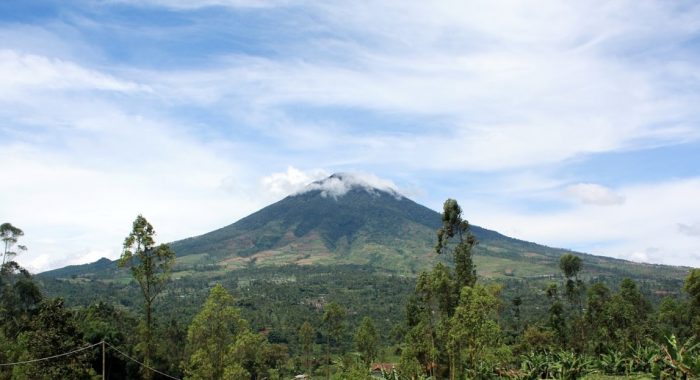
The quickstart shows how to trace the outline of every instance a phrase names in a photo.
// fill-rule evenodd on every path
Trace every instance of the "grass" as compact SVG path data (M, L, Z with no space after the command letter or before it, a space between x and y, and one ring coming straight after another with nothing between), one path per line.
M595 374L591 374L581 379L584 380L610 380L621 379L644 380L651 380L655 378L650 374L640 374L632 375L624 376L626 375L618 376L607 375Z

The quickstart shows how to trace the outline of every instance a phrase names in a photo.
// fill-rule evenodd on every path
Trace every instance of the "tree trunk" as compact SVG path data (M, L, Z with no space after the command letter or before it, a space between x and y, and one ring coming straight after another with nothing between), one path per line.
M146 301L145 305L146 317L145 345L144 350L144 364L150 367L151 365L151 361L152 323L152 317L151 302ZM143 380L151 380L153 375L152 371L149 369L145 369L143 373Z
M327 339L327 348L326 361L326 365L327 379L330 380L330 336L328 336Z

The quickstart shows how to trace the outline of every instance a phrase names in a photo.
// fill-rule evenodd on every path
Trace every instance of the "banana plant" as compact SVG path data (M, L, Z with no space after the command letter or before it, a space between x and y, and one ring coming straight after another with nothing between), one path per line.
M656 378L663 379L681 379L696 378L700 373L700 343L695 343L693 338L688 339L685 343L681 344L673 334L669 337L666 337L666 343L659 346L659 353L653 358L652 371Z

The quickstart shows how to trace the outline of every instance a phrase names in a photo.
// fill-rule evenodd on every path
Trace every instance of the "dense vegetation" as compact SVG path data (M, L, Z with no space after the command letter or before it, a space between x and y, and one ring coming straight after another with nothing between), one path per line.
M118 278L100 281L75 275L60 279L44 277L36 279L12 260L22 231L8 223L1 225L4 249L0 283L0 313L3 322L0 331L0 363L21 363L0 366L0 379L99 379L103 370L102 349L107 378L266 379L289 379L304 372L314 378L370 379L372 375L393 379L496 379L579 378L583 377L635 375L644 378L691 378L700 374L700 347L694 343L700 335L700 270L692 270L683 283L673 279L646 278L638 282L612 274L588 273L586 258L567 253L559 258L560 274L529 278L486 278L477 276L474 253L476 241L456 202L447 200L438 232L435 265L416 277L378 269L373 265L297 266L251 266L233 272L211 272L207 266L189 268L207 276L173 276L174 256L167 245L155 245L153 227L140 215L125 242L121 265L129 268L133 281ZM120 272L109 260L96 263L108 271ZM71 354L41 361L30 361L65 353Z

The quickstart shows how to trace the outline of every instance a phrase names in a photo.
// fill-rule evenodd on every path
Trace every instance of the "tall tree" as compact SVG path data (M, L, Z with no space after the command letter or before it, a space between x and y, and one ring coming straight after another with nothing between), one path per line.
M299 331L299 340L301 344L302 352L304 356L305 360L305 368L308 375L311 371L311 355L313 351L313 346L315 335L316 334L312 325L306 320L302 325Z
M378 333L371 318L369 317L364 317L356 333L354 338L357 349L360 353L362 359L366 366L369 366L373 360L377 357L378 353L379 334Z
M449 199L444 202L442 218L442 226L437 232L438 241L435 248L437 253L440 254L449 250L451 239L456 238L457 240L456 244L452 249L455 264L456 298L459 298L459 293L464 286L473 286L476 282L476 272L472 257L472 248L477 242L475 238L469 231L469 223L462 218L462 210L455 199Z
M130 267L133 278L138 282L144 299L145 319L143 342L144 363L149 366L152 364L153 344L152 334L153 330L152 306L156 298L162 291L170 275L171 268L174 261L174 253L167 244L155 245L155 231L153 227L142 215L138 215L133 224L131 233L125 239L123 246L124 250L118 262L118 267ZM152 378L152 371L144 370L144 378L148 379Z
M323 318L323 324L325 328L327 344L326 357L327 378L330 379L330 365L331 343L340 341L344 328L344 321L347 312L341 305L332 302L325 306Z
M568 317L571 333L570 338L576 337L576 339L571 339L569 342L576 350L581 351L585 342L585 332L583 317L583 302L582 300L585 289L584 283L579 279L578 275L582 268L582 260L578 256L568 253L561 256L559 266L566 279L564 285L564 291L569 303L569 309ZM577 312L573 315L569 312L573 309Z
M18 238L24 235L24 232L20 229L14 226L10 223L4 223L0 225L0 239L2 240L4 247L2 262L2 266L10 259L18 253L18 252L12 250L12 247L18 242ZM17 248L20 251L25 251L26 247L22 245L18 245Z

